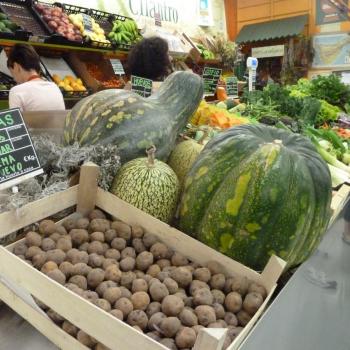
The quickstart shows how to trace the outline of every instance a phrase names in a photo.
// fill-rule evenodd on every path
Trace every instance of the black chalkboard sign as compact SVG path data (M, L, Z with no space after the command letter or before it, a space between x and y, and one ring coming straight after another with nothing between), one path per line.
M237 77L229 77L227 78L226 79L226 92L228 97L234 97L234 98L238 97L238 81Z
M120 60L118 59L110 59L111 64L114 72L116 75L124 75L125 73L123 66Z
M204 67L202 77L204 81L204 95L207 96L213 96L215 95L219 79L222 72L222 69L208 67Z
M40 164L30 136L19 109L13 109L1 112L0 113L0 190L13 186L28 177L34 177L42 172Z
M135 76L131 76L131 86L132 86L131 90L140 95L144 97L149 97L152 93L152 84L153 84L152 80Z

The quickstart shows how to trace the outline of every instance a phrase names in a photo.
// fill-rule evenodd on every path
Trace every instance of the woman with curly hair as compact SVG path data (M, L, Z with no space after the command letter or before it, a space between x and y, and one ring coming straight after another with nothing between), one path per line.
M163 39L159 37L152 37L148 38L145 38L137 44L129 53L126 68L126 73L130 76L132 75L149 79L155 82L161 82L173 71L169 53L168 43ZM156 88L158 84L154 84ZM126 88L130 88L127 84Z

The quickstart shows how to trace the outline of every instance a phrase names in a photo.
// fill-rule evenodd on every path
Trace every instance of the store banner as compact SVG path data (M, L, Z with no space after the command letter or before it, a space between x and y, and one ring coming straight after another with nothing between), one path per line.
M283 45L276 45L272 46L268 46L252 48L252 57L259 58L277 57L284 56L285 50L285 46Z
M313 41L313 47L315 53L313 63L313 68L332 68L337 67L350 66L350 36L346 33L341 34L337 34L321 35L314 36Z

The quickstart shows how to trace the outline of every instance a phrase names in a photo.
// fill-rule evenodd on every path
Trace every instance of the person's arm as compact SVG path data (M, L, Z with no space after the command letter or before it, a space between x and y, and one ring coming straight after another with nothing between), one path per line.
M19 108L22 112L23 110L23 103L20 95L11 89L9 93L9 108Z

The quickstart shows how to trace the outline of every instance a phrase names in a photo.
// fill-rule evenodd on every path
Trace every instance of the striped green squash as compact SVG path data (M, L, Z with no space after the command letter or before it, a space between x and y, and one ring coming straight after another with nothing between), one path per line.
M304 261L317 246L330 220L331 180L328 168L310 141L299 135L282 130L261 125L245 125L230 129L218 135L208 143L195 162L186 179L180 207L180 228L203 242L242 263L258 270L262 269L271 255L275 254L286 260L289 266L294 266Z
M179 183L176 175L172 169L166 164L154 158L155 148L152 148L147 151L149 157L145 158L138 158L128 162L121 167L116 176L112 185L111 192L123 200L153 216L165 222L169 222L173 217L177 204L179 192Z
M76 142L81 145L102 144L114 144L118 146L122 162L144 156L144 150L154 144L158 147L157 158L166 161L175 145L177 136L184 128L188 120L197 108L203 96L203 85L201 77L189 72L175 72L166 79L157 92L148 98L144 98L133 92L125 90L104 90L82 100L76 104L66 118L64 130L64 143L68 145Z

